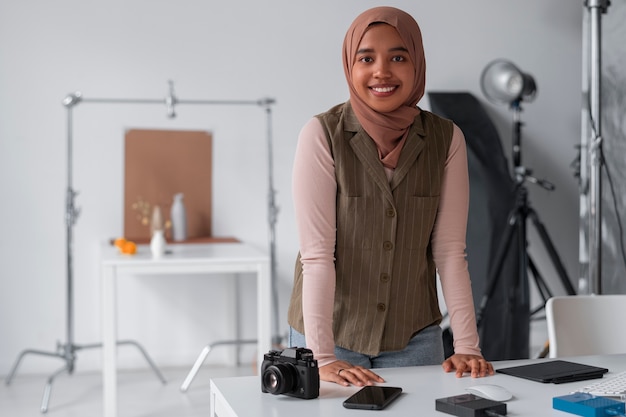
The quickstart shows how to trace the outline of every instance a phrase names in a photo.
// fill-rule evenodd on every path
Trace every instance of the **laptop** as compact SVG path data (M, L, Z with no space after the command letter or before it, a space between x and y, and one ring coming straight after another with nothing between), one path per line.
M539 382L546 383L553 383L558 384L600 378L605 374L609 369L561 360L551 360L538 362L531 364L506 368L496 369L496 372Z

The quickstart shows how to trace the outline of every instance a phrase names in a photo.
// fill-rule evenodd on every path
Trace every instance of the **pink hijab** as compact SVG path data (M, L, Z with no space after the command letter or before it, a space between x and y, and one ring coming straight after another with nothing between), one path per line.
M356 18L346 33L343 45L343 65L350 92L350 101L357 117L364 129L372 138L377 146L380 158L384 165L390 168L395 168L410 126L420 111L416 106L424 94L425 86L425 60L421 32L417 22L407 13L399 9L391 7L377 7L365 11ZM404 105L395 110L385 113L378 112L369 107L358 95L352 84L352 68L354 64L356 53L362 38L370 25L379 22L389 24L397 30L408 52L415 69L415 82L412 93Z

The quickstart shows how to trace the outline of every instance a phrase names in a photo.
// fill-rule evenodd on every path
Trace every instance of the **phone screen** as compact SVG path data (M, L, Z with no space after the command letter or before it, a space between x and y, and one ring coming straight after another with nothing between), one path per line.
M398 387L380 386L366 386L351 396L342 403L345 408L379 410L384 408L402 393L402 388Z

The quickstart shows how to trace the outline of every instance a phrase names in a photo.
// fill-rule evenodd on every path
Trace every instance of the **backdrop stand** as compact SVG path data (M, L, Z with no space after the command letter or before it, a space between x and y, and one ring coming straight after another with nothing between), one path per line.
M275 278L276 265L275 244L275 227L278 210L275 204L275 192L273 184L273 175L271 107L276 101L270 97L257 100L179 100L174 93L173 81L169 81L169 92L165 99L84 98L79 91L65 97L62 103L67 108L67 182L65 219L66 223L66 271L67 299L66 312L67 338L65 343L58 342L56 351L45 351L25 348L19 355L6 380L6 385L10 384L23 357L30 354L59 358L65 361L64 366L50 375L44 389L41 408L42 413L47 413L52 383L56 377L65 372L71 375L75 369L76 353L81 349L102 348L102 343L79 345L74 342L73 265L73 229L81 210L75 206L75 199L78 193L73 188L72 164L73 158L73 108L80 103L133 104L166 104L168 118L176 117L175 106L179 104L210 105L253 105L263 107L266 112L269 183L268 202L269 247L270 255L270 277L274 309L275 328L278 333L277 292ZM167 382L143 347L134 340L117 341L117 345L133 345L139 350L162 383ZM257 341L243 340L230 340L216 343L240 345ZM279 345L281 338L277 332L272 342Z

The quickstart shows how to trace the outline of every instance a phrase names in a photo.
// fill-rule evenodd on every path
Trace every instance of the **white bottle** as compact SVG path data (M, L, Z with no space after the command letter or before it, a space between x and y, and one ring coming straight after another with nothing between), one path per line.
M173 198L173 203L171 209L172 237L174 241L183 241L187 239L187 228L186 211L183 202L183 193L176 193Z
M153 258L161 258L165 254L166 246L166 241L164 235L164 229L154 230L150 243L150 247Z

